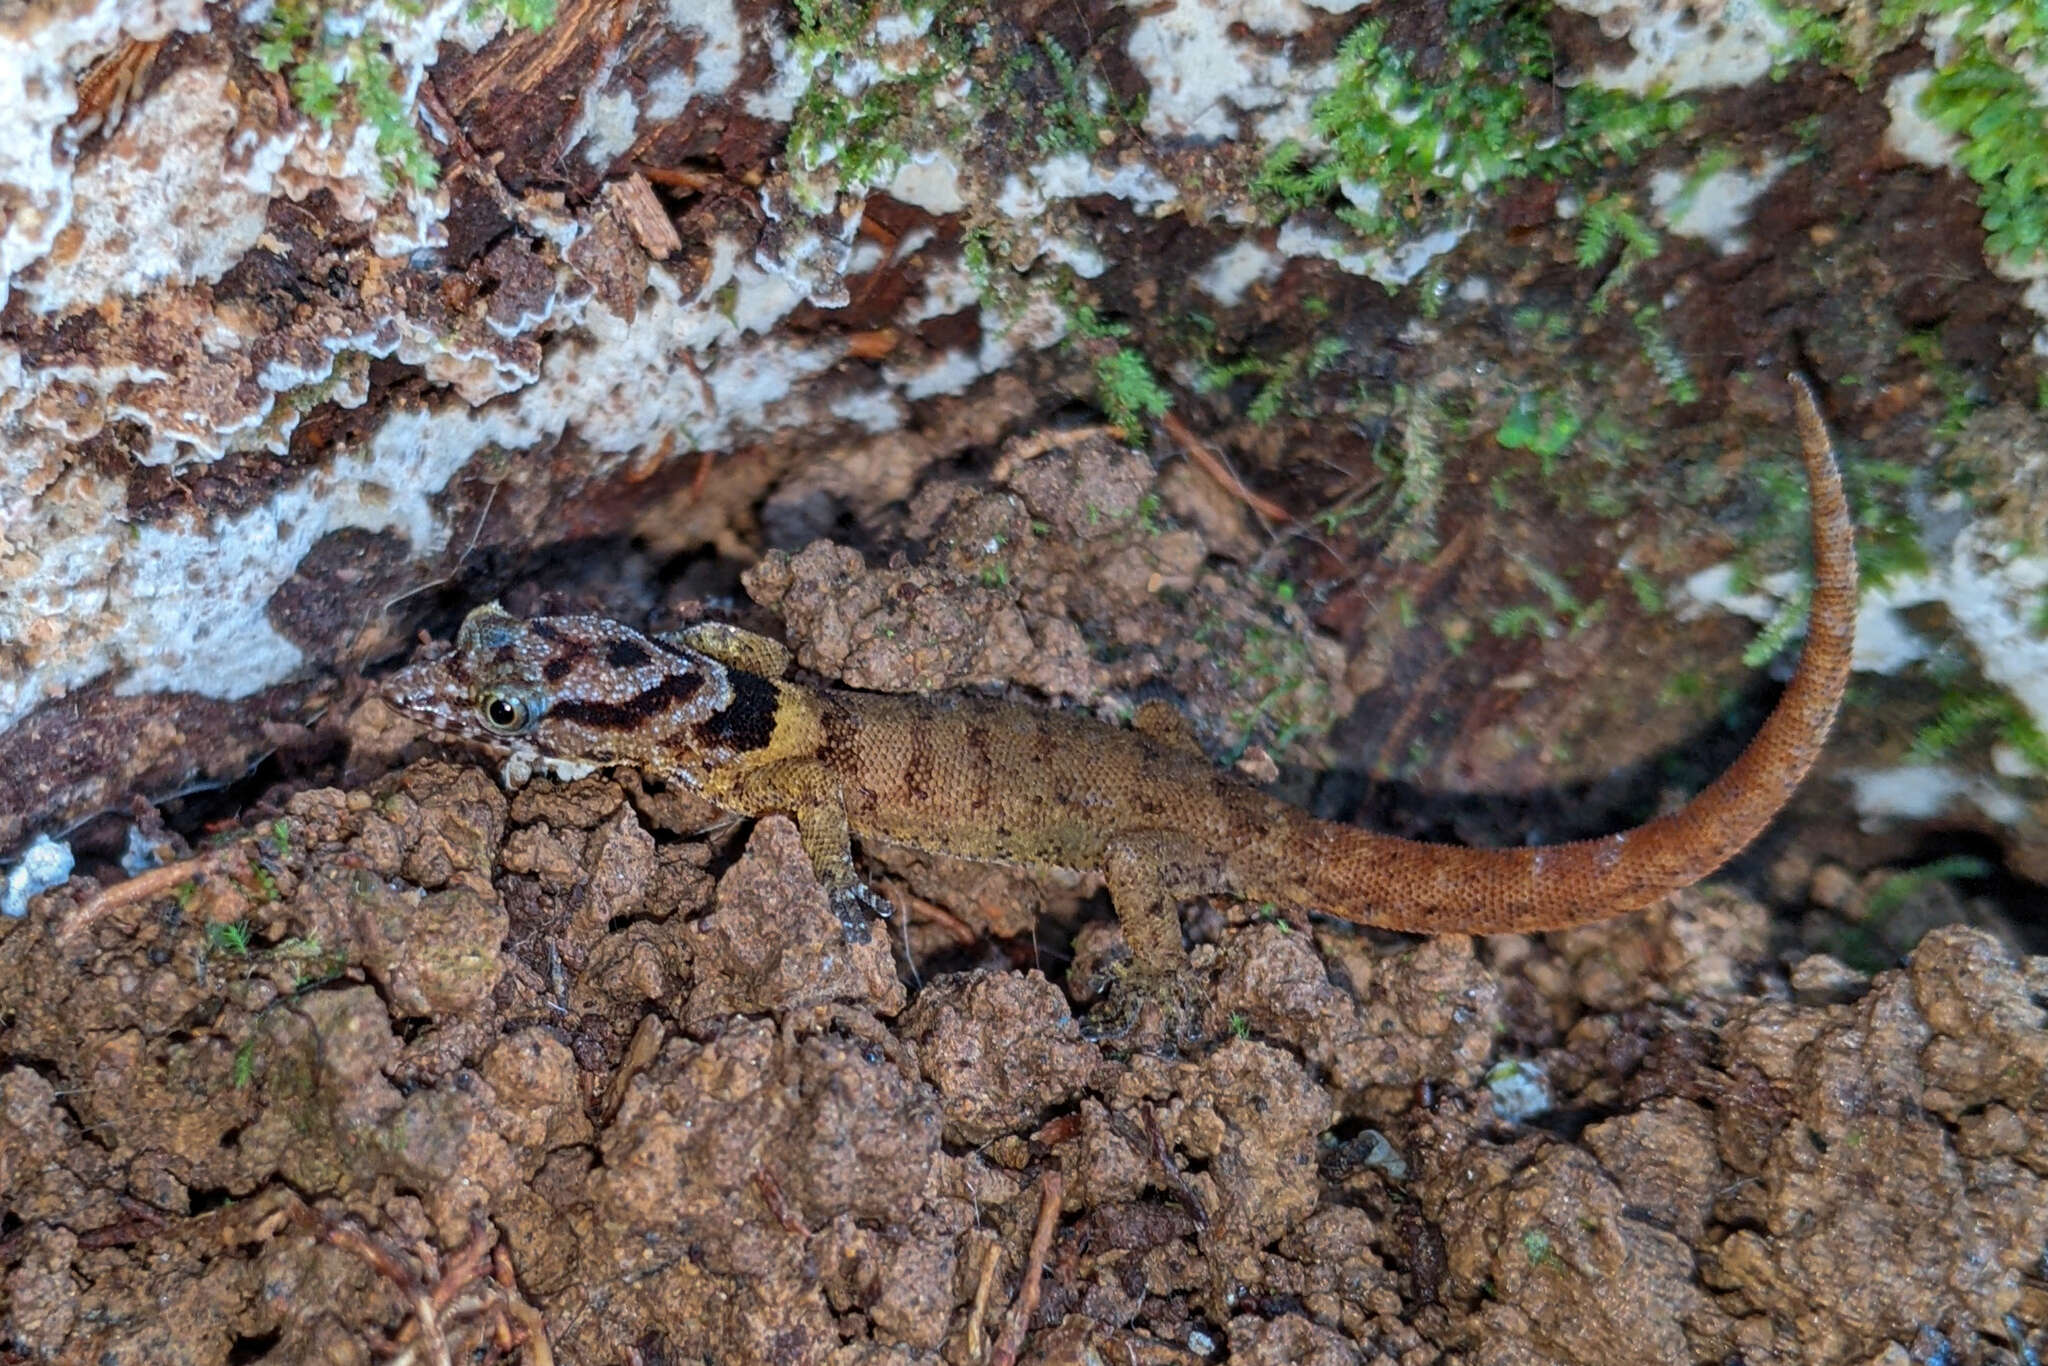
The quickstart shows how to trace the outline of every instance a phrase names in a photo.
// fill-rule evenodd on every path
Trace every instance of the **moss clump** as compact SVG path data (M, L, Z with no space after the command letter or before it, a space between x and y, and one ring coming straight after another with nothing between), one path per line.
M1330 206L1355 230L1374 238L1407 231L1446 216L1467 198L1500 181L1528 177L1559 181L1588 170L1607 157L1629 162L1689 120L1692 108L1683 101L1635 96L1583 85L1561 90L1554 85L1555 54L1544 19L1550 6L1525 0L1453 0L1445 27L1445 58L1433 69L1423 70L1414 54L1388 40L1385 23L1370 20L1352 32L1339 50L1337 84L1314 107L1314 126L1329 150L1314 158L1297 144L1284 143L1272 151L1257 186L1283 207Z
M336 10L333 14L313 0L279 0L261 26L253 55L267 70L283 73L297 109L328 129L352 110L354 118L372 127L387 181L427 190L437 182L440 167L421 136L407 89L388 53L386 35L374 24ZM537 31L554 22L556 0L479 0L471 9L472 18L494 12L503 13L512 23ZM418 14L417 5L399 4L402 13Z
M1934 762L1960 749L1989 739L2006 743L2035 771L2048 773L2048 738L2021 703L2010 694L1988 687L1953 687L1945 693L1936 715L1915 733L1909 756L1922 764Z
M1918 97L1917 110L1960 141L1959 167L1976 183L1988 252L2029 263L2048 254L2048 105L2022 73L2048 63L2048 0L1886 0L1871 18L1867 9L1851 9L1861 22L1852 27L1848 20L1804 4L1786 4L1778 12L1795 38L1787 57L1810 57L1865 83L1876 57L1939 29L1941 40L1927 45L1946 55Z
M797 0L797 28L792 41L796 60L810 70L809 80L793 111L785 148L799 198L814 210L827 206L842 187L863 188L887 180L909 157L909 139L934 135L938 92L962 74L974 36L957 21L949 4L833 3L829 0Z

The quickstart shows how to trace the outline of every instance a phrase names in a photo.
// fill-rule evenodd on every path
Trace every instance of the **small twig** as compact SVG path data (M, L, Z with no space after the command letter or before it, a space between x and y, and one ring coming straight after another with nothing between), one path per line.
M1285 524L1294 520L1285 508L1250 489L1243 483L1214 448L1195 434L1176 414L1169 410L1160 416L1161 425L1172 439L1180 445L1194 462L1227 491L1267 521Z
M504 1308L519 1324L520 1331L508 1345L525 1345L528 1349L532 1366L553 1366L554 1361L544 1318L519 1292L509 1255L502 1243L493 1249L493 1278L502 1290Z
M808 1238L810 1231L793 1212L778 1182L765 1166L756 1170L752 1179L754 1186L778 1224L790 1235Z
M631 1081L657 1057L666 1039L666 1027L659 1016L651 1012L642 1018L604 1095L600 1111L600 1120L607 1125L615 1118L624 1101Z
M412 1269L399 1260L398 1255L372 1236L345 1223L329 1223L322 1228L321 1237L323 1241L356 1254L399 1289L409 1299L416 1299L424 1290Z
M962 947L972 947L981 940L981 933L942 907L909 891L899 883L894 883L891 895L910 911L944 929ZM911 917L905 916L906 925Z
M88 928L112 912L170 894L179 886L219 872L230 854L244 855L254 836L250 836L182 861L147 870L103 890L71 910L56 928L55 937L60 943Z
M490 1229L480 1214L471 1213L471 1238L441 1272L432 1294L432 1299L437 1312L445 1311L456 1294L483 1275L488 1259L497 1242L496 1232Z
M636 168L640 174L653 183L670 189L688 192L701 192L723 183L724 177L683 167L660 167L637 163Z
M1155 1109L1148 1103L1143 1106L1143 1119L1152 1156L1164 1172L1167 1182L1188 1212L1199 1230L1206 1230L1209 1225L1209 1218L1196 1193L1174 1161L1170 1147L1158 1122Z
M408 1366L422 1359L431 1366L453 1366L445 1324L457 1324L481 1312L489 1317L478 1326L487 1338L507 1348L525 1343L536 1366L552 1366L552 1355L546 1343L545 1325L536 1311L519 1297L507 1253L481 1214L472 1214L470 1240L444 1262L429 1244L416 1243L413 1255L426 1274L422 1275L377 1237L344 1221L321 1221L317 1234L323 1241L357 1254L395 1287L412 1312L388 1348L394 1354L387 1366ZM504 1322L508 1314L520 1323L521 1333L514 1335Z
M1004 1330L990 1358L990 1366L1014 1366L1025 1339L1030 1321L1038 1306L1044 1264L1063 1199L1063 1178L1057 1170L1047 1170L1041 1178L1038 1219L1024 1269L1019 1294Z
M983 1325L996 1271L1001 1257L1001 1243L991 1239L981 1267L967 1329L967 1355L970 1361L981 1358L983 1349Z

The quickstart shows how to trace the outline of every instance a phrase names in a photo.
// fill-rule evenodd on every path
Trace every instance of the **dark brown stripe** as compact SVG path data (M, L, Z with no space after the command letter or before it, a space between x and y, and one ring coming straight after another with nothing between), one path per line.
M611 668L623 670L637 669L649 663L652 657L644 646L631 639L618 639L607 648L606 661Z
M701 672L690 670L668 674L658 684L622 701L570 700L556 702L549 710L548 717L603 730L628 730L636 728L672 705L687 703L702 689L705 679Z
M557 654L549 657L542 665L543 678L550 683L559 683L573 671L576 665L576 659L568 654Z
M705 746L721 746L745 753L765 748L772 739L779 699L775 684L762 676L738 669L728 669L727 674L733 697L728 705L698 725L697 734Z
M909 731L909 751L903 773L903 783L906 796L911 800L920 802L929 797L934 768L933 743L929 727L918 726Z
M971 809L977 812L985 811L991 804L993 796L993 776L994 768L991 757L989 732L983 722L970 722L966 729L966 743L973 756Z

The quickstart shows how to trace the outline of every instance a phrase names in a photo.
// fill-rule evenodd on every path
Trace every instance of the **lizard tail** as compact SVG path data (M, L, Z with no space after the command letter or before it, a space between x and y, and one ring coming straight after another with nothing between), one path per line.
M1569 927L1636 910L1704 877L1746 846L1780 810L1815 762L1842 698L1850 666L1858 591L1852 524L1833 450L1812 391L1802 378L1793 375L1796 421L1810 488L1814 575L1807 635L1798 667L1770 716L1736 762L1682 809L1619 834L1547 847L1482 849L1419 843L1318 821L1308 843L1321 856L1302 869L1306 904L1367 924L1414 932L1522 932Z

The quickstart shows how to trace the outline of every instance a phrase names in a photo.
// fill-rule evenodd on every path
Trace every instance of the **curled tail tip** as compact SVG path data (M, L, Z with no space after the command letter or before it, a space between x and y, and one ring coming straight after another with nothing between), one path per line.
M1832 443L1813 381L1803 372L1795 370L1787 373L1786 377L1792 391L1795 424L1808 461L1824 460L1831 466L1834 462Z

